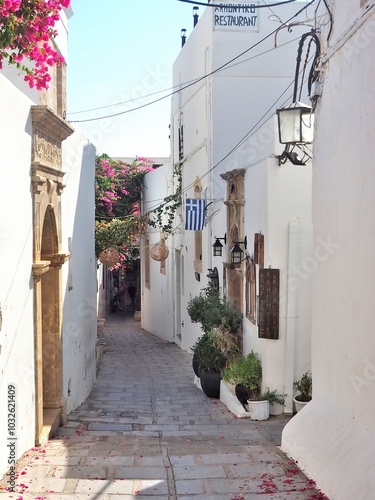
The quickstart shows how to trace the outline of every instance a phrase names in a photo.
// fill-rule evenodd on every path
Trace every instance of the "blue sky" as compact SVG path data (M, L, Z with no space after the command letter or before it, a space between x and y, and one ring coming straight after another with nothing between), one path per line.
M72 121L107 115L126 110L164 95L160 93L149 99L142 96L172 87L172 65L181 48L180 30L185 27L190 34L193 24L192 5L175 0L111 0L104 2L97 0L72 0L74 15L70 21L69 34L68 87L68 119ZM159 103L123 115L116 118L73 124L86 132L92 142L96 145L98 154L105 153L111 156L169 156L169 144L170 98ZM129 100L135 97L143 98L130 104L125 104L83 113L75 113ZM204 7L200 7L201 15Z

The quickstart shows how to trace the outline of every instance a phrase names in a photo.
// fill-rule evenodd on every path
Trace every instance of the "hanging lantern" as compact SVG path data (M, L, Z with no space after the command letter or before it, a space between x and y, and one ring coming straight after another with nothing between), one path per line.
M166 260L169 254L169 251L165 244L165 240L161 240L150 247L150 255L152 259L158 261L162 261Z
M120 255L118 251L115 247L108 247L108 248L104 250L99 254L99 258L100 262L110 268L114 266L115 264L119 262L120 256Z

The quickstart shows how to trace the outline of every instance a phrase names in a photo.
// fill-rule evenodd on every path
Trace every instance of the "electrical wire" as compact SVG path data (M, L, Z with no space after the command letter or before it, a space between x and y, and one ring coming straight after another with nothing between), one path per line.
M294 84L294 79L285 89L280 95L272 104L262 116L245 135L237 143L224 157L206 172L199 177L199 180L202 180L221 164L226 159L234 152L247 140L254 136L264 124L268 121L275 106L286 93ZM197 181L194 181L183 189L181 192L181 195L185 193L195 185ZM159 202L158 204L149 208L145 213L145 215L152 213L156 209L161 205ZM147 204L162 201L166 198L159 198L161 199L148 200ZM293 95L290 95L279 105L284 106ZM301 83L301 88L305 84L308 79L307 79ZM132 217L131 216L116 217L119 218L125 218ZM187 161L185 157L183 161Z
M268 7L273 7L291 3L295 2L297 0L287 0L283 2L278 2L267 5L258 5L252 4L251 3L251 7L256 9ZM218 7L218 4L205 3L197 1L191 0L177 0L186 3L208 7ZM248 4L236 4L236 7L240 7L239 8L243 7L248 8L250 5Z
M275 34L280 28L280 26L274 30L257 42L239 54L209 73L202 76L191 83L187 84L183 87L155 100L132 109L100 117L92 118L88 119L76 120L71 121L71 123L79 123L95 121L103 119L110 118L118 116L144 108L161 101L196 84L220 71L250 51L258 46L266 40ZM307 4L298 11L290 18L286 21L281 26L285 25L304 11L317 0L311 0Z
M324 3L328 13L329 14L330 22L331 23L330 26L329 32L327 36L327 41L328 43L331 36L334 22L333 17L332 11L328 5L327 0L323 0Z
M150 97L165 92L175 89L180 87L180 84L162 90L132 99L95 108L72 112L69 112L68 115L87 113L93 111L110 108L111 107L118 106L126 104ZM230 69L241 64L251 61L269 53L280 48L290 44L300 39L300 37L296 37L284 43L260 53L253 56L234 63L226 67L225 69ZM185 85L196 81L196 79L185 82Z
M272 104L262 116L245 135L237 143L225 156L206 172L199 177L199 180L202 180L214 170L234 152L247 140L254 136L263 125L268 121L271 116L271 111L274 112L273 110L276 105L280 100L294 84L294 79L285 89L281 94ZM196 180L190 184L183 189L181 195L185 193L190 189L196 184ZM161 205L160 203L150 208L144 213L147 215L151 213ZM281 104L283 107L293 95L289 95ZM147 203L151 203L161 201L165 198L161 198L163 199L156 200L158 199L147 201ZM305 82L302 82L301 88Z

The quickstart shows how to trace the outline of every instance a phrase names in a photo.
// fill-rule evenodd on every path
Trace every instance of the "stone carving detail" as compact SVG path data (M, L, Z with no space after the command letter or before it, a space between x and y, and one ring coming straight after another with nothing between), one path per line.
M44 177L39 175L33 175L32 178L32 184L34 189L34 193L37 194L42 192L45 188L46 187L44 187L47 181L48 180Z
M60 143L40 130L36 129L34 137L34 156L33 160L36 161L45 162L49 164L61 167L61 147Z

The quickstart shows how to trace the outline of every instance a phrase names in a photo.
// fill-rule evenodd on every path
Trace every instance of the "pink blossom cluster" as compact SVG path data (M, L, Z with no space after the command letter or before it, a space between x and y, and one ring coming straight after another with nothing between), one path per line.
M50 40L58 34L53 27L59 19L60 9L69 7L70 0L0 0L0 70L4 59L7 59L10 64L14 64L27 74L23 77L28 83L30 87L35 87L39 90L47 88L51 79L48 68L56 64L61 64L64 60L50 44ZM26 65L27 61L32 63L31 67Z

